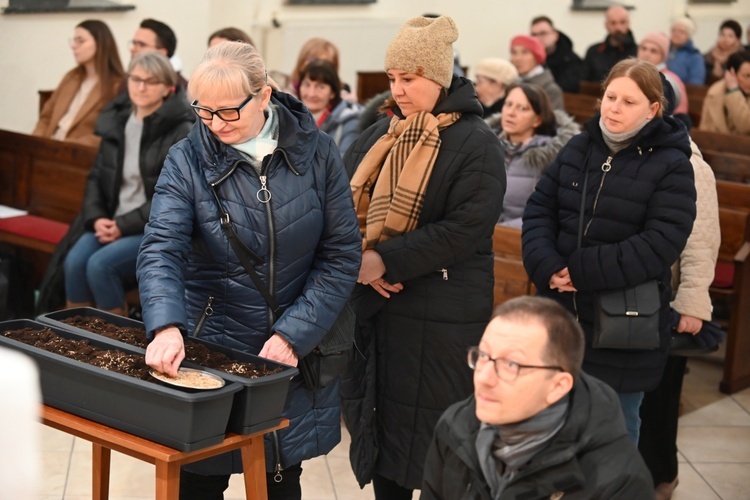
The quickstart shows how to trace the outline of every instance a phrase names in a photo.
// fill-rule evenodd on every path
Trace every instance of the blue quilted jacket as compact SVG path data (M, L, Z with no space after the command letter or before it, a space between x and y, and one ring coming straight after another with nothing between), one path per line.
M261 175L266 176L271 198L269 204L259 202L260 175L237 150L218 141L201 121L197 123L187 138L172 147L155 189L150 217L138 259L137 273L145 323L149 336L162 327L175 324L185 334L192 334L211 296L213 313L200 325L201 338L256 354L274 331L287 340L301 359L318 344L333 324L355 284L361 258L361 241L348 181L337 148L330 138L319 132L311 116L300 102L288 95L274 92L270 105L276 106L279 118L278 148L262 162ZM266 438L267 469L271 471L280 463L282 468L330 451L340 441L340 417L337 382L316 393L308 392L295 377L291 384L283 415L291 419L290 427ZM240 239L263 261L255 269L285 312L274 324L267 304L231 248L220 226L220 213L209 183L222 179L217 194L233 222ZM198 463L191 470L205 474L225 474L242 470L238 453Z

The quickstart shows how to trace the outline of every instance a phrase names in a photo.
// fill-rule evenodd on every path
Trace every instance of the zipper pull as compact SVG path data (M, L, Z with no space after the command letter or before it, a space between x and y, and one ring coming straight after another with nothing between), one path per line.
M448 280L448 272L447 268L443 268L438 271L442 272L442 279L446 281Z
M612 156L608 156L606 161L602 164L601 168L603 172L607 172L611 170L612 164L611 166L611 162L613 158Z
M267 176L261 175L260 177L261 187L256 194L257 199L262 203L265 204L269 203L271 198L271 192L267 188Z

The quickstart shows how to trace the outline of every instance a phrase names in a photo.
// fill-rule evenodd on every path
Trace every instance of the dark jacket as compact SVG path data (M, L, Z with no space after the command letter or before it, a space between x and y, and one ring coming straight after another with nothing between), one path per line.
M51 257L40 286L40 292L36 307L37 315L62 308L65 303L64 274L63 264L70 249L86 231L93 231L93 222L100 217L112 218L119 202L124 152L124 128L132 109L127 93L117 97L107 105L99 116L95 132L102 137L97 156L87 179L87 184L81 210ZM193 125L195 117L185 99L183 91L178 88L175 94L168 98L158 110L144 119L140 153L140 167L147 199L144 205L115 219L118 226L124 236L141 233L148 219L154 187L170 147L188 134Z
M563 33L558 31L559 37L554 52L547 54L546 65L552 73L556 82L563 91L575 93L579 92L579 82L585 77L585 66L583 61L573 50L572 41Z
M438 103L433 113L458 111L463 114L458 121L440 132L441 144L425 195L423 207L416 230L388 240L374 247L385 263L386 277L391 283L403 283L404 290L384 300L370 286L356 285L353 301L361 327L357 341L359 350L367 359L358 357L347 377L342 379L342 405L348 429L352 435L351 458L357 480L364 486L376 472L408 488L420 488L424 459L433 429L440 415L448 406L470 394L472 389L471 373L466 367L466 348L478 343L491 313L494 281L492 242L493 229L501 210L505 184L502 153L498 139L481 119L482 110L470 80L455 76L447 97ZM344 157L348 173L352 174L375 142L386 133L390 121L382 120L366 130Z
M139 167L147 201L141 206L114 219L123 236L127 236L142 233L149 216L155 186L170 147L188 135L194 123L195 116L185 98L182 89L178 86L175 93L166 100L158 110L144 119L139 155ZM121 187L125 146L125 125L132 113L132 105L127 93L117 97L104 108L97 123L95 133L102 138L94 165L88 176L81 213L86 230L93 230L93 224L99 217L112 218L119 203L119 195Z
M199 334L204 339L256 354L273 333L279 333L301 358L311 352L330 329L348 297L356 279L361 259L361 239L352 205L351 193L338 151L331 138L320 132L306 108L290 95L274 92L271 101L279 115L278 147L261 164L272 199L263 205L256 196L261 187L259 175L239 151L218 141L201 121L195 126L188 138L171 149L159 180L138 261L137 270L145 326L150 336L157 329L174 324L184 333L193 332L209 298L213 297L213 314L206 316ZM337 382L316 393L308 391L296 377L291 383L283 415L291 420L288 428L266 437L267 470L271 471L280 460L282 468L330 451L340 441L340 417ZM223 178L217 192L241 240L261 259L255 269L285 312L272 324L269 307L236 256L220 226L220 211L209 184ZM205 474L223 474L242 471L237 452L232 461L225 455L190 467L193 471ZM280 439L280 454L274 441Z
M363 109L363 105L342 100L337 106L333 109L321 125L320 129L331 136L334 140L342 156L359 135L359 116Z
M586 67L584 80L595 82L603 82L608 75L612 67L618 62L629 57L633 57L637 56L637 45L634 39L632 32L628 31L626 39L622 45L614 46L610 44L610 35L604 41L593 45L588 48L584 59L584 63Z
M617 395L603 383L592 377L582 373L570 394L569 412L563 426L540 452L512 478L499 498L532 500L553 498L576 499L620 499L624 500L653 498L653 486L650 474L637 450L628 437ZM480 468L475 444L480 423L475 414L475 400L473 396L450 407L440 419L425 464L425 475L421 496L421 500L491 500L490 489Z
M610 384L618 392L648 391L657 385L666 359L669 336L669 312L671 267L686 244L695 216L696 197L688 136L683 126L671 117L654 119L641 130L630 146L614 155L611 160L611 169L605 176L601 167L611 154L603 141L598 114L585 124L585 131L572 139L541 178L527 203L523 218L522 244L524 265L540 294L557 300L577 316L585 331L587 343L583 370ZM661 295L660 329L661 347L651 351L629 351L591 348L595 293L639 284L652 279L659 280ZM549 288L550 276L565 267L569 269L575 293L560 293ZM577 248L584 168L589 171L584 220L585 233L581 249Z

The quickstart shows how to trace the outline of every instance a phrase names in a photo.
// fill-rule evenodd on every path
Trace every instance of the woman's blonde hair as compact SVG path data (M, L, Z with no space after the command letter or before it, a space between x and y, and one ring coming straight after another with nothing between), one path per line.
M663 87L661 77L658 69L652 63L633 58L629 58L619 62L611 69L609 74L602 85L602 91L606 91L607 88L614 79L621 77L627 77L634 81L646 97L650 103L658 102L659 106L656 115L661 117L667 105L664 95Z
M191 76L188 86L188 93L197 99L206 93L238 96L257 95L268 82L265 64L257 50L251 45L243 42L225 41L207 50L203 58Z
M158 52L151 51L141 53L134 56L129 65L128 70L129 74L134 68L139 67L161 83L169 87L175 87L177 84L177 76L170 62L165 55Z

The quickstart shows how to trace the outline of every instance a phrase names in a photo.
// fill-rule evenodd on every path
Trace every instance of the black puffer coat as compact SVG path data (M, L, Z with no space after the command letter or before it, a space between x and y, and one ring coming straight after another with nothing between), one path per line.
M139 156L139 166L147 201L139 207L114 219L123 236L141 233L148 219L155 186L170 147L187 136L195 121L195 116L190 107L181 88L177 87L176 91L166 100L158 110L144 119ZM92 231L94 221L101 217L112 218L118 206L122 177L125 142L125 125L133 110L128 94L123 94L111 101L103 110L97 122L95 133L102 138L94 165L89 174L81 213L86 229Z
M619 499L624 500L653 498L653 485L650 474L637 450L628 437L616 394L601 381L582 373L570 395L569 411L565 424L542 450L512 478L499 498L537 500L554 498L575 499ZM436 428L435 435L425 463L425 474L421 500L491 500L490 489L479 465L476 448L476 440L480 425L475 413L475 400L473 396L447 409Z
M478 343L492 311L494 285L492 239L493 229L501 210L506 185L503 158L499 141L482 119L482 110L470 81L454 76L448 96L437 105L433 113L458 111L463 114L458 121L440 132L442 142L427 189L417 229L379 244L375 249L384 260L388 281L403 284L404 290L385 300L369 286L356 285L354 303L361 327L358 348L367 358L358 357L352 370L342 381L343 409L347 427L352 436L351 457L357 480L364 486L376 472L408 488L421 487L423 462L434 426L445 408L472 393L471 371L466 365L466 348ZM344 157L350 177L374 142L387 132L390 120L382 120L366 130Z
M696 212L693 170L689 160L691 152L687 134L683 126L672 118L654 119L641 130L630 146L614 155L611 161L611 169L605 176L601 167L610 155L602 137L598 114L585 124L586 131L572 139L541 178L524 211L522 240L524 265L540 294L556 300L577 316L586 334L587 346L584 361L584 371L606 382L619 392L651 391L658 383L666 360L669 337L669 313L671 266L679 256L691 231ZM595 292L617 289L642 283L655 278L660 282L661 302L660 322L661 348L650 351L629 351L591 348ZM566 266L569 270L576 293L561 293L548 287L552 275ZM585 234L581 249L577 248L581 194L585 169L589 172L584 221Z

